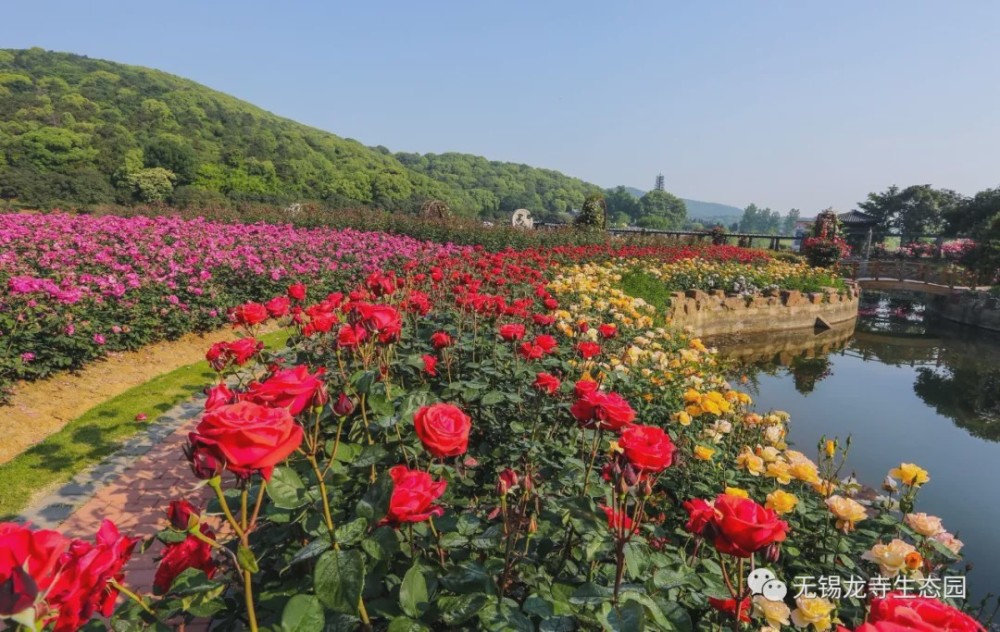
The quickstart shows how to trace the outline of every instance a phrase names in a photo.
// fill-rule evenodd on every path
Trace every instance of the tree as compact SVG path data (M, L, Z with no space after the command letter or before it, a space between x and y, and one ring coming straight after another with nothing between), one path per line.
M171 194L175 177L172 172L161 167L142 169L127 175L127 180L132 186L138 200L145 202L162 202Z
M783 221L782 230L782 234L787 235L793 235L795 230L795 226L800 219L800 213L799 209L791 208Z
M686 219L686 208L684 202L679 198L665 191L654 190L646 193L639 201L640 216L637 222L639 226L666 230L679 229L683 226Z
M599 193L595 193L588 196L585 200L582 206L581 211L575 220L575 224L580 227L594 229L602 229L605 227L607 211L603 195Z
M641 215L639 200L623 186L619 186L605 191L605 200L609 215L617 218L623 215L626 216L626 223L635 221Z
M946 217L953 216L962 200L962 196L953 191L945 189L935 189L928 185L913 185L901 190L894 184L882 193L870 193L865 201L858 204L861 209L876 218L877 223L873 231L876 241L883 241L886 235L896 231L902 236L903 243L907 243L922 235L938 234L944 229Z

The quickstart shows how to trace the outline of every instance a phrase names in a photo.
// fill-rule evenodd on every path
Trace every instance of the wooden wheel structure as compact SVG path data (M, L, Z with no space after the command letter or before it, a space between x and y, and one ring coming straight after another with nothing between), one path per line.
M450 208L444 201L435 199L426 201L421 207L420 212L421 217L439 219L443 219L450 216Z

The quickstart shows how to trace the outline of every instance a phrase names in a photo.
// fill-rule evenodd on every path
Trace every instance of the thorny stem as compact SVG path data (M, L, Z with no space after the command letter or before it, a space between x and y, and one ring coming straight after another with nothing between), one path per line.
M312 468L317 477L323 509L324 520L328 530L331 543L335 548L339 548L336 541L334 524L331 513L329 503L324 477L314 456L309 454L307 457Z
M144 602L140 596L130 590L112 578L108 583L115 589L137 603L145 612L155 617L156 616L152 609L147 605Z

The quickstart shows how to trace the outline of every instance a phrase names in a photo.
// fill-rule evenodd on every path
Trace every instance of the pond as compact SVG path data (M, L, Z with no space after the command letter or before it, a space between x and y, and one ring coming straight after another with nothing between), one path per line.
M983 330L968 330L935 321L917 295L866 293L862 297L858 320L819 334L806 332L712 341L722 355L737 360L759 410L780 409L791 413L790 440L802 451L813 455L822 436L854 437L845 472L853 470L861 482L878 487L890 469L902 462L913 462L928 470L931 479L918 496L917 510L943 517L945 527L966 543L962 553L976 566L968 575L968 593L973 602L1000 589L1000 338Z

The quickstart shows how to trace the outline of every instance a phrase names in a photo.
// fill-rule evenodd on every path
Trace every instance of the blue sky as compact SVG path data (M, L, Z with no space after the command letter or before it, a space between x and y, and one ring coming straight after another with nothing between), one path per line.
M1000 2L861 1L819 2L766 1L666 2L511 1L505 2L283 2L175 1L169 3L31 0L6 5L0 47L40 47L157 68L198 81L282 115L372 145L382 144L395 151L462 152L556 169L604 186L620 184L650 188L658 171L666 175L667 188L681 196L742 206L752 202L784 212L795 206L808 215L829 205L846 211L869 192L895 184L927 183L968 193L1000 185Z

